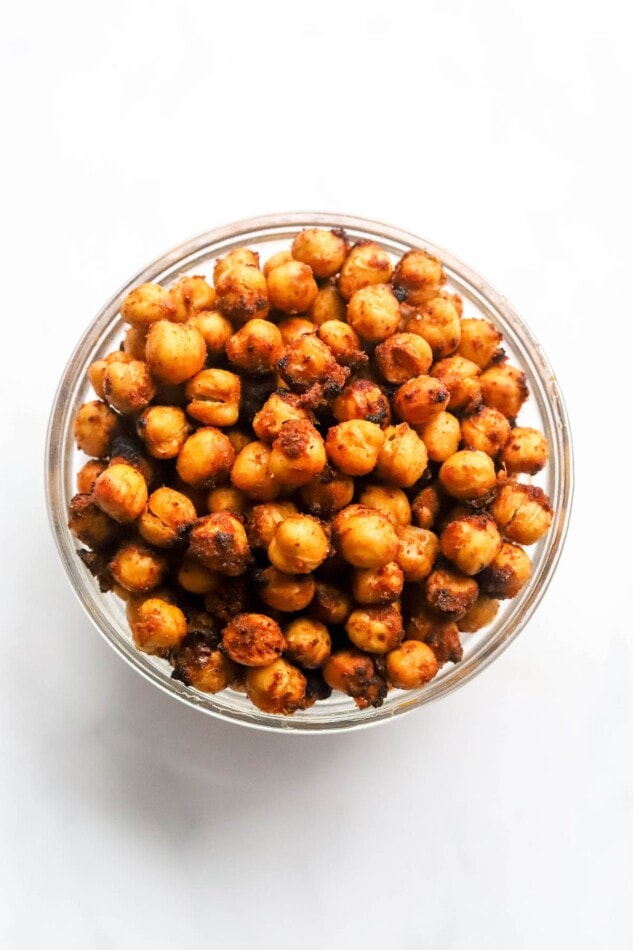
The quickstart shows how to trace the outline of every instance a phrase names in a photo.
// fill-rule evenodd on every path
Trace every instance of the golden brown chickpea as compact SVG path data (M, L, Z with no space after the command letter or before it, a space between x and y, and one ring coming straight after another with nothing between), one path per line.
M468 633L476 632L491 623L498 612L499 607L499 603L496 599L480 594L474 604L458 622L458 627L460 631Z
M268 665L248 670L245 679L246 692L252 703L263 712L286 715L290 715L299 709L304 708L306 703L307 680L300 670L283 659L278 659Z
M246 445L255 440L251 433L238 429L231 429L226 431L226 434L236 454L237 455Z
M441 381L449 392L450 396L448 406L452 411L471 411L481 403L481 390L479 380L481 369L477 364L458 355L454 355L438 361L431 370L431 375Z
M441 262L422 249L413 249L403 255L397 264L393 276L393 286L403 293L402 299L406 299L409 304L416 306L420 305L437 294L440 287L446 279Z
M502 335L489 321L476 318L466 318L461 321L461 337L458 349L458 353L465 358L474 362L483 370L499 355Z
M395 649L402 641L404 634L400 605L392 603L384 606L362 607L353 610L346 622L345 629L350 639L355 646L370 653L383 654Z
M164 579L167 569L167 561L164 555L152 549L149 545L133 541L126 541L118 549L109 563L108 568L115 581L126 590L135 593L145 593L157 587Z
M196 520L197 515L195 507L191 500L181 493L169 487L160 487L150 495L146 509L139 517L138 528L140 534L148 543L160 548L170 548L185 540L189 526Z
M479 593L478 583L472 578L464 575L452 567L436 568L427 578L425 584L425 592L427 603L432 610L443 616L456 620L463 616L476 600Z
M330 349L337 361L343 365L355 368L359 367L368 362L368 355L362 351L359 337L355 331L346 323L336 320L330 320L320 325L318 329L318 336Z
M312 572L327 558L330 548L327 535L318 520L308 515L297 514L289 517L277 526L273 538L268 547L268 556L272 564L279 570L289 574L307 574Z
M404 581L404 576L401 567L395 562L391 562L381 567L372 569L355 569L352 573L351 585L355 600L361 605L378 605L387 604L397 600L402 592Z
M354 494L354 483L351 477L337 473L327 465L319 476L300 488L300 495L303 504L313 516L324 518L329 518L337 512L350 504Z
M308 312L309 317L312 322L318 326L331 320L345 321L347 312L346 304L337 287L333 283L329 283L320 288L316 297Z
M284 349L284 342L279 328L269 321L259 318L255 318L244 324L229 340L226 345L226 354L230 362L246 373L256 375L269 373L274 371Z
M418 493L411 504L412 519L418 527L429 529L433 526L438 516L440 508L440 498L436 484L432 484L425 487Z
M285 648L285 641L280 627L275 621L265 615L254 613L242 613L231 620L222 630L222 644L226 653L233 661L249 667L265 666L279 657Z
M286 656L294 663L301 667L308 669L316 669L322 667L329 657L331 652L331 639L327 627L322 623L309 617L300 617L291 621L284 629L284 635L286 642Z
M144 511L148 498L147 486L145 480L138 470L126 464L112 464L97 478L93 491L93 498L98 507L114 520L121 523L127 523L135 520Z
M259 269L251 265L236 264L224 273L216 283L217 308L236 325L240 325L255 317L265 318L269 310L269 300L266 278Z
M206 356L206 346L203 336L197 328L190 324L179 324L166 321L159 321L152 325L147 335L146 352L147 364L152 375L163 383L177 385L189 379L202 369Z
M378 568L394 560L398 550L399 544L394 525L389 518L380 512L360 505L352 505L337 514L333 522L333 526L337 549L348 563L360 568Z
M243 448L236 458L231 471L231 480L234 486L246 495L251 500L262 502L269 502L278 497L282 486L269 470L271 451L270 447L259 441L249 443Z
M334 401L332 407L334 415L338 422L343 422L355 419L363 419L385 428L391 420L391 411L388 398L378 384L366 379L358 379L347 384L341 393Z
M235 452L227 436L215 427L204 427L196 431L186 439L177 457L176 467L179 477L187 484L195 488L211 488L227 479L235 460Z
M209 570L232 577L240 576L252 559L246 533L241 521L234 515L227 512L219 512L198 519L194 524L189 537L189 551L192 556L198 559L201 564Z
M374 661L370 656L358 650L346 649L332 654L323 668L323 676L326 682L332 689L336 689L353 698L358 708L364 709L370 706L378 707L382 704L387 693L387 687L383 678L378 675Z
M200 370L186 385L187 411L192 418L205 425L221 427L234 425L239 417L241 393L241 382L239 376L225 370L213 368Z
M139 471L148 485L152 484L156 481L157 471L155 464L143 454L142 443L132 437L125 435L119 435L113 440L108 468L118 463L129 465Z
M329 230L313 228L304 230L295 237L292 246L292 255L294 259L308 265L317 278L326 278L335 275L343 265L348 253L348 246L343 233L339 230Z
M117 361L109 364L106 368L103 375L103 390L105 398L109 405L122 414L133 414L144 409L154 397L156 388L146 363L138 361L125 362Z
M488 494L494 487L496 483L496 475L494 465L490 457L482 451L461 450L457 452L442 463L439 473L439 480L446 493L459 500L472 500L481 498Z
M418 433L425 445L430 460L434 462L442 462L457 452L461 438L461 429L459 420L449 412L443 411L434 416L423 426L418 429Z
M391 289L387 284L382 283L363 287L355 291L348 302L347 317L349 323L361 339L370 342L382 342L397 331L400 321L400 309L399 304Z
M461 430L464 448L482 451L494 459L510 436L511 428L509 421L498 409L482 405L472 413L462 418Z
M159 597L151 597L142 601L136 608L130 625L135 645L140 650L151 655L164 655L169 651L176 649L184 639L187 633L187 623L185 615L179 607Z
M479 573L493 561L501 546L501 538L493 518L486 513L468 515L449 522L443 531L440 540L442 554L465 574L471 576Z
M433 361L432 351L429 345L423 337L417 334L404 332L405 333L395 333L375 348L375 356L376 362L383 378L391 383L401 384L414 377L428 373Z
M553 511L549 498L541 488L508 480L499 489L491 507L491 513L504 536L510 540L525 545L533 544L545 534L551 525L553 517Z
M325 396L336 395L343 387L350 371L337 363L329 347L314 334L305 334L287 345L278 364L280 374L293 390L304 393L316 383L323 384Z
M359 499L360 505L375 509L385 515L396 525L401 525L405 526L411 523L411 508L406 494L399 488L389 485L372 484L366 487L362 492Z
M88 378L93 389L100 400L105 400L104 379L106 370L110 364L115 362L128 363L132 362L132 357L124 351L117 350L94 362L90 365L87 371Z
M98 477L107 467L106 463L98 459L91 459L78 470L76 481L78 494L90 494Z
M380 451L385 440L385 434L378 424L364 420L354 419L333 426L328 430L325 442L325 446L328 459L339 471L351 476L361 476L366 475L373 470L376 465Z
M282 250L272 255L264 264L262 270L265 276L268 277L269 273L275 268L281 265L289 262L293 260L293 256L291 250Z
M146 344L147 328L141 327L129 326L125 332L123 342L123 351L126 356L133 360L145 361L145 350Z
M284 424L292 420L309 420L308 412L299 406L299 397L291 393L278 390L271 394L259 411L255 415L252 422L253 429L257 438L265 442L273 442L279 435Z
M229 252L225 257L217 260L214 266L213 275L213 283L217 285L221 278L233 268L237 266L250 266L256 269L259 269L259 254L251 249L244 247L238 247Z
M413 315L406 325L407 332L418 334L424 338L430 346L436 359L441 359L450 355L457 350L461 336L461 323L456 303L450 296L440 295L429 300L421 306L419 311Z
M311 269L308 265L295 260L283 264L271 270L266 279L271 305L277 310L291 314L305 313L309 309L317 296L318 288Z
M142 414L137 422L137 432L143 441L148 452L153 458L162 459L176 458L191 431L191 427L182 409L174 406L162 406L154 405L147 408Z
M436 535L429 530L412 526L397 526L397 532L399 543L399 547L395 560L402 570L405 582L418 582L424 579L431 573L439 552L440 544Z
M318 580L315 587L314 598L312 602L312 612L316 618L327 624L343 625L354 606L352 598L347 590L329 581Z
M124 300L121 306L121 316L124 321L136 327L146 327L158 321L174 319L175 311L169 292L163 287L152 283L145 283L131 291Z
M295 505L288 501L273 502L255 505L248 516L247 525L247 531L249 543L252 548L263 548L267 549L274 536L277 525L290 516L298 513Z
M182 588L189 593L200 595L208 594L216 588L218 584L218 574L208 570L204 567L194 558L190 556L186 556L179 567L177 573L177 581ZM220 577L224 581L224 577Z
M226 655L215 646L213 640L200 634L189 634L181 644L173 658L174 670L171 677L202 692L216 693L229 686L237 676L237 667Z
M80 406L74 419L73 428L76 443L78 448L89 456L100 458L108 456L112 442L119 430L119 419L115 412L104 403L98 400L87 402Z
M279 435L273 443L268 463L268 471L282 488L297 488L307 483L320 474L327 463L327 457L323 440L318 432L308 420L291 420L283 425Z
M227 343L233 333L232 323L218 311L212 310L198 313L189 318L187 323L197 329L203 337L211 361L215 361L224 354Z
M507 472L511 474L523 473L534 475L543 469L547 462L549 453L548 441L542 433L534 428L524 427L515 427L511 432L510 436L503 446L500 459Z
M514 598L529 580L531 573L531 562L529 557L519 544L504 541L498 553L492 562L479 577L482 592L490 597L500 600Z
M207 508L210 513L216 513L226 511L236 514L244 514L249 510L250 506L249 500L243 492L232 486L223 486L212 489L209 493L207 499Z
M315 591L315 581L312 574L290 574L282 572L275 567L269 566L263 570L255 572L254 579L257 586L257 592L261 600L269 607L284 612L295 612L305 609L312 601Z
M78 540L89 548L97 550L108 546L116 539L120 531L119 525L95 504L90 494L79 493L70 500L68 527Z
M305 318L296 316L294 317L289 317L281 321L278 326L284 345L291 343L302 336L307 335L315 335L318 328L309 320Z
M376 467L376 474L381 478L402 487L409 487L416 483L424 472L427 466L428 456L424 443L412 428L406 422L385 428L385 439L380 451Z
M169 295L174 308L174 313L171 319L177 322L185 322L195 314L205 311L212 311L215 305L216 297L215 291L203 276L197 275L193 276L182 276L169 290Z
M449 392L441 381L427 375L419 375L400 386L395 395L392 404L397 417L411 425L418 426L425 424L435 415L445 410L449 401Z
M422 641L430 647L440 666L447 662L457 663L462 659L463 651L460 639L458 624L451 620L439 617L423 607L416 607L416 611L406 626L406 639L413 641Z
M483 400L487 405L499 410L502 414L512 421L516 417L529 395L526 378L523 371L506 362L493 365L480 376L480 383Z
M425 643L415 640L407 640L398 648L389 652L386 658L386 668L389 679L396 688L406 690L420 688L431 680L438 672L438 662L432 649Z
M378 284L387 284L392 277L393 267L389 254L380 247L377 243L366 240L358 243L352 247L342 267L338 281L338 287L343 298L348 301L357 290Z

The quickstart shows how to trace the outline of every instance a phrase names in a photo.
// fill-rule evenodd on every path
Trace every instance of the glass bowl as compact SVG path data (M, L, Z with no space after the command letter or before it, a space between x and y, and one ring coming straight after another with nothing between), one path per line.
M247 726L292 733L336 732L361 727L394 718L453 691L482 671L523 629L540 602L552 578L561 553L569 517L573 479L573 468L569 426L562 396L549 363L535 337L506 300L481 277L449 253L418 236L370 220L328 213L288 213L241 221L202 234L168 252L132 277L104 306L86 330L70 358L54 400L47 439L46 484L49 515L56 543L71 585L94 624L112 646L133 668L173 697L205 713ZM514 600L504 601L494 623L479 632L463 636L464 656L458 665L446 664L428 685L410 692L391 690L381 708L358 710L351 699L335 691L332 697L290 717L262 713L242 693L229 689L214 695L204 694L170 678L171 668L166 661L140 653L133 645L125 615L124 603L112 593L103 594L76 554L77 542L67 528L67 506L75 490L75 473L86 458L75 447L71 423L79 406L92 396L85 371L94 360L117 348L123 332L118 308L129 291L142 282L170 283L185 273L211 275L215 260L237 246L248 245L258 250L263 260L289 244L295 234L306 227L343 227L352 241L373 239L396 258L414 247L423 247L442 261L448 278L447 287L462 295L465 316L483 316L497 326L504 336L504 346L512 362L525 371L531 396L521 412L520 423L542 429L550 443L550 462L534 481L549 494L556 514L547 535L528 550L532 560L532 579Z

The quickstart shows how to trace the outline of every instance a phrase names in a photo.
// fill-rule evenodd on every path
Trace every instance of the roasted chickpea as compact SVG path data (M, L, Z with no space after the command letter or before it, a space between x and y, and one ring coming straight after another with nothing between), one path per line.
M78 540L89 548L97 550L108 546L116 539L120 532L119 525L95 504L91 495L82 493L75 495L70 501L68 527Z
M248 540L252 548L263 548L267 549L274 536L277 525L290 516L298 513L295 505L288 501L273 502L255 505L248 516L247 525Z
M442 462L457 452L461 438L461 429L459 420L449 412L443 411L433 417L423 426L418 429L418 433L425 445L430 460L434 462Z
M176 466L178 474L183 481L195 488L211 488L228 478L235 460L235 452L227 436L215 427L204 427L196 431L186 439L177 457Z
M203 276L182 276L169 290L169 295L174 309L174 313L171 319L178 322L185 322L194 315L204 311L212 311L215 305L216 297L215 291Z
M311 611L316 618L327 624L342 625L350 614L354 605L352 598L347 590L337 584L321 579L316 582L314 597L312 601Z
M112 464L97 478L93 491L93 498L98 507L117 522L125 523L133 521L144 511L148 498L147 486L145 480L138 470L127 464Z
M189 593L200 595L208 594L218 586L218 574L207 569L200 564L199 561L191 556L186 556L180 565L177 572L177 581L182 588ZM223 582L227 578L221 577Z
M429 529L433 526L438 516L440 509L440 496L436 485L432 484L425 487L418 493L411 504L411 509L412 519L418 527Z
M133 541L127 541L120 546L109 563L108 569L118 585L133 593L144 593L156 588L164 579L167 569L167 561L164 555L152 549L149 545Z
M374 484L366 487L362 492L359 499L360 505L375 509L385 515L396 525L408 525L411 521L411 508L406 494L399 488L389 485Z
M90 494L98 477L107 467L106 463L98 459L91 459L83 465L78 472L76 480L77 490L80 494Z
M150 495L146 509L139 517L138 526L139 533L148 543L160 548L170 548L185 540L188 529L196 519L197 515L195 507L191 500L181 493L169 487L160 487Z
M529 395L525 374L519 369L506 362L493 365L480 376L480 384L483 399L487 406L491 406L503 413L508 419L513 420L517 415Z
M135 645L140 650L151 655L164 655L169 651L176 649L184 639L187 633L187 623L185 615L179 607L157 596L145 599L136 607L130 624Z
M407 332L418 334L424 338L430 346L436 359L441 359L450 355L457 350L461 336L461 323L456 303L450 296L441 295L432 298L422 305L419 310L408 321L406 327Z
M153 484L156 479L157 470L155 465L142 451L144 445L133 437L125 435L118 435L112 442L109 464L108 468L116 464L124 464L129 465L139 471L148 485Z
M395 333L375 348L375 356L376 362L383 378L391 383L401 384L414 377L428 373L433 361L432 351L429 345L423 337L417 334L404 332L405 333Z
M231 480L234 486L254 501L265 502L274 500L279 494L282 486L269 470L269 464L272 450L262 442L256 441L250 443L243 448L236 458L231 471Z
M100 400L105 400L104 378L106 370L111 363L116 362L128 363L132 362L132 357L125 352L117 350L94 362L90 365L87 371L88 378L93 389Z
M457 620L473 605L479 593L478 583L472 578L466 576L452 567L442 567L434 569L425 581L425 593L427 602L430 608L442 616Z
M124 300L121 306L121 316L124 321L138 327L146 327L158 321L165 320L171 320L175 315L175 309L169 292L162 286L152 283L145 283L132 290Z
M214 266L213 275L213 282L216 286L223 276L236 266L250 266L258 270L260 261L258 253L246 247L238 247L229 252L225 257L217 260Z
M209 570L232 577L242 574L251 560L251 556L246 533L241 521L234 515L227 512L219 512L198 519L194 524L189 537L189 553Z
M477 631L490 624L498 613L499 603L496 599L480 594L474 604L458 622L458 627L461 632L472 633Z
M379 477L402 487L409 487L419 480L427 467L428 456L424 443L411 427L406 422L385 428L385 438L378 457L376 468L376 473Z
M308 319L301 317L295 316L289 317L279 322L278 326L284 345L291 343L296 340L305 335L316 335L318 327Z
M186 385L187 411L191 417L207 426L233 426L239 418L241 392L241 382L239 376L225 370L212 368L200 370Z
M171 677L202 692L217 693L231 684L237 674L237 667L209 638L199 634L188 634L173 657L174 669Z
M382 704L387 693L387 686L385 681L378 673L373 659L365 653L358 650L347 649L333 653L323 668L323 676L326 682L332 689L336 689L352 697L358 708L364 709L370 706L378 707Z
M418 582L424 579L431 573L439 552L440 545L437 536L429 530L408 525L410 526L398 526L396 530L399 541L399 546L395 561L403 571L405 583Z
M255 440L252 434L239 429L231 429L226 431L226 435L229 440L232 447L237 455L246 445Z
M407 640L399 647L389 652L386 658L386 668L389 679L396 688L406 690L420 688L431 680L438 672L438 662L430 646L417 640Z
M372 569L355 569L352 573L351 585L354 598L359 604L368 605L378 605L390 603L397 600L402 592L404 581L404 576L401 567L395 562L391 562L381 567Z
M255 317L265 318L268 314L269 304L267 281L265 277L259 269L251 265L236 264L224 273L216 283L216 288L217 307L222 313L236 324L240 325Z
M348 252L348 246L343 233L339 230L329 230L313 228L304 230L295 237L292 246L292 255L294 259L308 265L317 278L326 278L335 275L342 267Z
M106 368L103 375L103 390L105 398L109 405L122 414L133 414L144 409L154 397L156 388L146 363L138 361L125 362L117 361L109 364Z
M226 354L230 362L246 373L257 375L273 372L284 350L284 342L279 328L269 321L259 318L255 318L244 324L229 340L226 345Z
M502 449L500 459L507 472L511 474L523 473L534 475L543 469L548 460L549 450L547 439L541 432L533 428L525 427L517 427L511 430L511 434Z
M496 457L510 436L511 428L509 421L498 409L486 406L481 406L471 414L464 417L461 423L461 431L463 442L465 448L484 452L492 458Z
M424 608L417 607L415 612L406 627L406 639L413 641L422 641L430 647L437 661L440 666L447 662L458 663L462 658L463 652L457 623L453 620L442 618Z
M243 492L232 486L223 486L212 489L209 493L207 499L207 508L210 513L216 513L226 511L236 514L244 514L249 510L250 506L249 500Z
M395 528L390 519L380 512L360 505L352 505L337 514L333 523L334 534L337 548L346 561L356 567L363 568L378 568L394 560L399 546Z
M257 585L257 592L261 600L269 607L284 612L295 612L305 609L312 601L315 591L315 581L312 574L289 574L279 570L275 567L269 566L263 570L255 572L254 580Z
M316 669L322 667L331 654L331 639L327 627L319 621L308 617L300 617L291 621L284 629L284 635L286 642L286 656L299 666L308 669Z
M265 666L280 656L285 647L285 641L280 627L275 621L265 615L254 613L242 613L231 620L222 630L222 644L226 653L233 661L249 667Z
M383 341L396 332L400 323L400 309L399 304L391 289L387 284L382 283L363 287L355 291L348 302L347 317L349 323L361 339L370 342L378 342Z
M176 458L192 429L182 409L174 406L162 406L154 405L148 407L142 414L137 422L137 431L148 452L153 458L162 459Z
M338 281L338 287L343 298L348 301L357 290L378 284L387 284L392 275L393 267L389 254L380 247L377 243L367 240L358 243L352 247L342 267Z
M477 574L493 561L501 546L501 538L493 518L486 513L469 515L450 521L441 534L440 542L442 554L464 573L470 576Z
M463 357L476 363L481 369L485 369L500 352L500 344L502 340L502 335L489 321L475 318L467 318L461 320L461 335L458 352Z
M332 407L334 416L339 423L355 419L362 419L377 424L383 428L388 425L391 419L391 411L388 398L378 384L366 379L359 379L347 384L341 393L334 401Z
M345 624L346 631L350 639L355 646L370 653L380 654L387 653L397 647L403 639L404 631L399 604L393 604L369 607L361 607L352 611Z
M333 283L329 283L319 289L318 293L308 312L309 317L312 322L318 326L326 322L333 320L345 322L347 310L346 304L337 287Z
M319 475L327 463L327 457L323 440L318 432L308 420L291 420L283 425L278 437L274 440L268 463L268 471L281 487L294 488L300 487Z
M309 310L317 295L318 288L311 269L308 265L295 260L283 264L271 270L266 278L269 298L274 308L285 313L294 314L303 313Z
M320 325L318 329L318 336L330 349L337 361L343 365L355 368L359 367L368 362L368 355L362 351L359 336L348 324L338 320L330 320Z
M282 250L272 255L264 264L262 270L265 276L268 277L269 273L275 268L281 265L289 262L294 259L291 250Z
M499 489L491 507L491 513L505 537L520 544L529 545L539 540L550 528L553 517L553 511L549 498L541 488L508 480Z
M329 347L314 334L305 334L292 342L285 347L282 358L278 362L279 373L292 389L298 392L305 392L317 383L323 384L325 396L336 395L343 387L350 371L337 363Z
M413 249L403 255L397 264L393 274L393 286L402 292L402 298L412 305L417 306L422 304L437 294L441 285L445 282L446 278L440 261L423 249Z
M245 684L248 697L255 706L264 712L289 715L304 707L306 703L307 682L305 676L294 666L282 658L278 659L266 666L250 669L246 673Z
M458 355L454 355L438 361L431 370L431 375L441 381L449 392L449 400L448 407L453 411L471 411L481 403L481 390L479 382L480 368L477 364Z
M441 381L427 375L419 375L400 386L393 399L393 407L396 414L399 418L413 426L424 425L434 416L446 409L450 398L448 390Z
M166 321L159 321L152 325L147 335L146 352L147 364L152 375L163 383L177 385L192 377L202 369L206 356L206 346L203 336L197 328L190 324L179 324Z
M490 597L500 600L514 598L526 584L531 574L531 564L529 556L519 545L509 542L503 542L497 556L479 577L482 592Z
M112 442L119 430L119 420L115 412L104 403L98 400L93 400L81 405L74 419L73 430L77 447L87 455L99 458L108 456Z
M224 354L227 342L233 334L233 328L231 322L217 310L199 312L189 318L187 323L197 329L204 339L208 354L212 361Z
M310 513L317 517L328 518L351 503L354 493L354 483L352 478L346 475L337 473L327 465L319 475L300 489L301 501Z
M244 576L229 577L221 575L216 575L217 582L211 590L207 592L204 601L206 611L213 617L225 623L230 621L234 617L245 611L249 595L246 580Z
M146 345L147 327L141 327L129 326L125 332L123 340L123 351L126 357L134 360L145 361L145 349Z
M457 452L442 463L439 473L439 480L445 491L453 497L462 500L472 500L481 498L488 494L494 487L496 483L496 475L494 465L490 457L482 451L461 450Z
M292 393L279 390L272 393L261 408L255 415L252 421L252 426L257 438L265 442L273 442L279 435L284 424L292 420L309 420L308 412L299 405L299 397Z
M331 427L328 431L325 442L326 453L330 462L339 470L345 474L353 476L361 476L366 475L373 470L376 465L385 437L383 430L376 424L365 420L353 419Z
M310 516L298 514L289 517L277 526L273 538L268 547L268 556L272 564L281 571L291 574L307 574L313 572L329 555L329 543L327 535L318 520Z

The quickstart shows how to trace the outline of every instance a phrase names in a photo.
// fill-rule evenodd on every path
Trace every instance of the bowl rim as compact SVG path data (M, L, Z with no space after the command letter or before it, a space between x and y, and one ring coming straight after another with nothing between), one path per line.
M187 705L225 721L287 735L330 734L378 725L444 696L472 679L498 657L525 627L549 588L564 546L570 519L574 486L573 448L569 419L565 403L551 365L533 331L507 300L482 276L445 249L420 236L374 219L331 212L293 211L242 219L201 233L171 248L136 272L109 298L86 328L69 357L56 390L47 428L45 452L45 489L49 524L70 585L94 626L116 653L150 682ZM210 697L195 692L166 677L138 651L123 648L106 617L99 612L95 596L89 596L85 576L79 572L80 562L66 522L67 503L62 476L69 412L69 395L80 386L88 355L111 330L122 300L133 287L155 278L177 265L186 270L188 258L194 258L207 247L241 239L247 245L251 234L270 232L278 241L308 227L333 227L413 248L422 247L441 260L445 268L494 309L513 333L514 344L526 349L530 361L535 365L541 408L550 408L550 427L556 439L555 454L560 463L554 473L556 491L554 523L544 541L546 554L539 566L538 582L518 595L524 607L505 633L503 627L498 636L464 665L456 664L452 680L433 681L423 688L404 695L397 705L362 711L345 711L345 717L310 721L265 714L254 708L247 713L212 708Z

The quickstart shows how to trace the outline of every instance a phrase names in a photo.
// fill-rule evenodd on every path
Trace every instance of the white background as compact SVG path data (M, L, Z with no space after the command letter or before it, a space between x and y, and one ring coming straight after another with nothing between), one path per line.
M571 947L628 950L633 944L631 904L633 861L633 656L631 642L631 168L631 27L624 2L540 2L350 3L70 2L14 4L2 27L2 265L0 383L2 598L0 942L10 950L166 948L187 945L241 948L511 950ZM43 499L43 439L53 392L73 344L105 299L140 266L197 232L253 214L302 209L347 211L402 226L452 250L506 294L539 337L566 394L576 443L577 491L570 537L553 585L527 630L484 675L447 699L377 729L332 737L289 737L258 733L205 718L165 697L126 666L93 630L68 587L49 535Z

